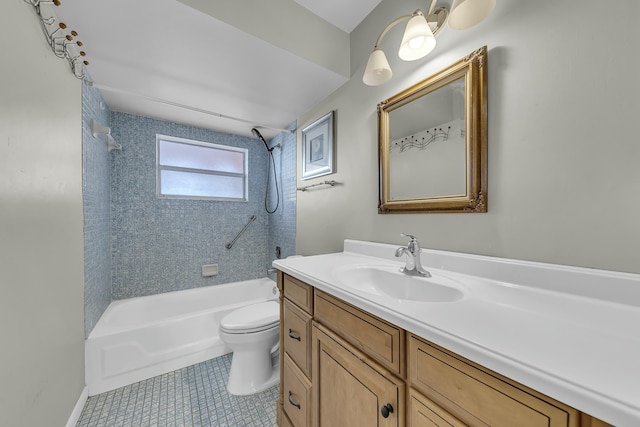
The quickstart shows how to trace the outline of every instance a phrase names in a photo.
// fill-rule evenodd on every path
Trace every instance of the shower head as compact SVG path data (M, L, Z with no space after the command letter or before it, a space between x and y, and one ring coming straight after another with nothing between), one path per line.
M251 131L254 136L262 141L265 147L269 152L273 150L269 148L267 143L262 135L257 128L252 128Z
M259 139L263 140L263 138L261 134L257 128L252 128L251 131L254 136Z

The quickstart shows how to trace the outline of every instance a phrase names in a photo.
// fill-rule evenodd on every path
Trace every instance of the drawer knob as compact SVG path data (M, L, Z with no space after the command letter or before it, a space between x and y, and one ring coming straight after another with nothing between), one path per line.
M391 404L389 403L381 407L381 413L383 417L384 418L388 418L390 413L393 413L394 411L394 410Z
M288 399L289 403L295 407L299 410L301 409L301 407L300 403L295 403L292 398L292 393L290 390L289 393Z
M301 341L301 339L300 335L295 334L292 329L289 329L289 330L288 334L290 338L295 339L293 340Z

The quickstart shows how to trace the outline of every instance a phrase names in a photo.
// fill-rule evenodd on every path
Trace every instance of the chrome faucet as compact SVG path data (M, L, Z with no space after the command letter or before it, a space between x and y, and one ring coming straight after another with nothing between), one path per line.
M399 271L410 276L431 277L431 274L422 267L420 259L421 249L419 243L416 238L412 235L401 233L401 235L409 238L410 240L407 247L401 247L396 250L395 255L396 257L400 257L403 255L407 255L406 266L399 269Z

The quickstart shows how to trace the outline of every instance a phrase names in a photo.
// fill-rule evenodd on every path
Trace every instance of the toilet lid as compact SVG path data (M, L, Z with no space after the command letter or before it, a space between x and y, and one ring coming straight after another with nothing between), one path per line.
M279 321L279 304L275 301L261 302L263 303L252 304L235 310L223 317L220 324L222 328L227 331L236 331L263 330L278 325Z

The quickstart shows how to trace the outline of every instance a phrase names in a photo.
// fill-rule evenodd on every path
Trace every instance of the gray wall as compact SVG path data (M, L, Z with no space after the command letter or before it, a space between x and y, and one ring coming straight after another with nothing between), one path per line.
M0 425L16 427L64 426L84 388L83 280L81 101L81 83L72 75L66 62L54 56L47 46L32 6L20 1L2 2L0 14L0 48L4 57L0 81L0 291Z
M329 177L345 184L323 191L298 193L297 248L302 255L340 251L345 238L404 244L399 232L415 233L424 247L512 258L640 273L640 228L637 217L640 210L640 147L636 123L640 110L640 87L636 82L640 71L640 29L635 22L640 13L640 4L634 0L621 0L612 5L616 21L604 31L594 30L602 20L602 3L571 0L561 2L499 1L492 15L478 26L462 32L447 28L438 36L436 49L426 58L413 62L400 61L396 53L402 34L401 26L390 31L382 43L394 73L392 81L380 87L366 87L361 80L367 58L379 33L391 19L425 5L422 1L384 0L351 35L352 76L350 81L298 120L299 129L334 108L337 112L337 173ZM376 104L458 60L483 45L489 45L489 67L488 214L413 214L379 215L376 210L378 193Z

